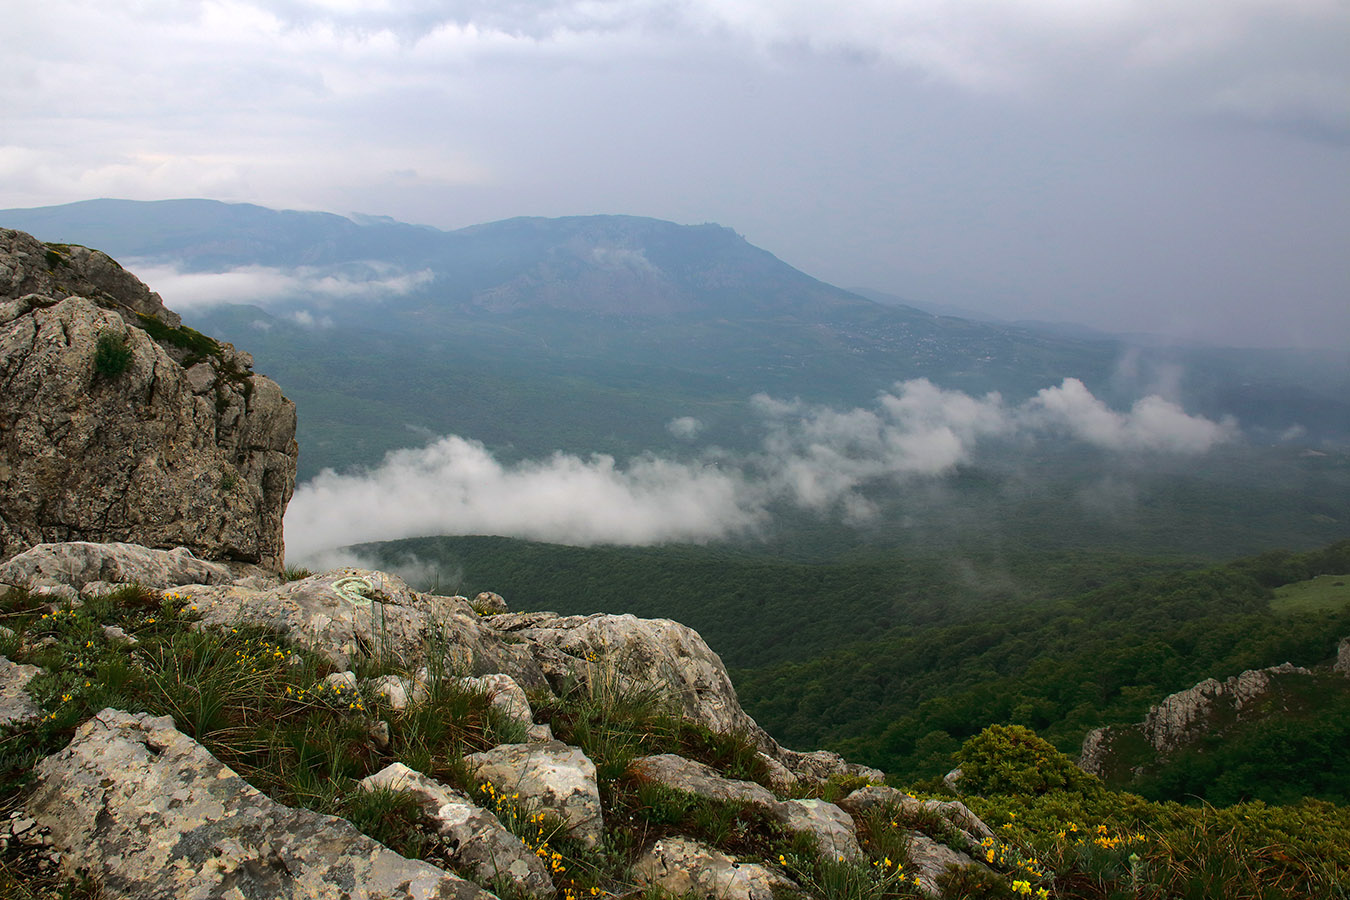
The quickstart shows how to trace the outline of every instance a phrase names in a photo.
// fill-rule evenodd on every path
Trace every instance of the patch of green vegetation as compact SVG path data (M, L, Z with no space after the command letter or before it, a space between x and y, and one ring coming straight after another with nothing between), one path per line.
M48 248L44 254L45 261L49 270L53 270L60 266L69 264L63 255L51 246L47 244Z
M1221 808L1149 802L1138 796L1106 790L1095 778L1076 785L1029 794L996 790L963 794L962 799L996 831L999 839L985 842L981 861L1012 875L1014 885L1024 880L1032 890L1045 889L1051 896L1106 900L1110 898L1261 898L1345 896L1350 877L1350 809L1311 799L1278 808L1255 802ZM1020 754L1010 744L1015 756L1004 761L992 754L993 767L1021 768ZM982 739L981 756L1003 741ZM1066 758L1051 763L1053 768L1073 764Z
M187 359L194 362L209 357L222 357L222 348L217 341L187 326L172 327L152 316L137 312L139 326L159 343L172 345L187 351L189 355ZM185 359L185 365L193 364Z
M94 359L94 371L99 376L111 379L121 375L130 367L133 355L126 336L117 334L107 330L97 337Z
M1326 574L1307 580L1275 588L1275 597L1271 604L1272 611L1278 614L1288 614L1336 610L1350 604L1350 575L1340 574Z

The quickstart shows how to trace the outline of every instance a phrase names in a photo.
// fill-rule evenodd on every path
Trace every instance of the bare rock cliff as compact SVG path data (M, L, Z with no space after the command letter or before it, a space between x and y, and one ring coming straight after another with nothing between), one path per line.
M274 382L251 371L252 357L189 329L146 286L103 253L82 247L44 244L21 232L0 228L0 558L46 541L129 541L156 548L186 547L202 558L250 563L278 571L283 563L282 516L293 491L296 468L295 408Z

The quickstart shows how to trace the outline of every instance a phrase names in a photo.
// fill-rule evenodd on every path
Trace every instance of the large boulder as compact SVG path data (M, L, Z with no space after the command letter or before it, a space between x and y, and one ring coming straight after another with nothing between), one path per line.
M35 666L15 663L0 655L0 727L28 722L41 716L41 711L28 693L28 684L42 671Z
M254 789L199 744L173 727L172 720L106 709L78 729L71 745L36 766L34 785L24 804L28 815L47 830L67 870L89 872L99 882L103 897L142 900L213 900L217 898L323 898L333 900L493 900L478 886L421 861L406 859L364 835L342 819L281 805Z
M156 548L186 547L202 558L244 562L279 571L283 561L282 515L293 490L296 467L295 408L274 382L251 371L252 357L182 326L150 290L105 255L85 248L43 244L25 233L0 228L0 495L0 557L7 557L39 543L69 541L130 541Z

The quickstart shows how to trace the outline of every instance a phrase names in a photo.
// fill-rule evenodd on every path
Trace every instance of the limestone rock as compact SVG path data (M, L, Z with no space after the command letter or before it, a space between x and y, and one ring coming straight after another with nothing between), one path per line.
M815 838L821 855L827 859L859 861L864 857L857 839L853 818L839 806L820 799L793 799L773 804L770 811L783 827L793 832L810 834Z
M792 800L781 802L767 789L757 783L726 778L704 764L672 754L659 754L636 759L630 766L630 772L637 777L704 798L722 802L744 803L763 809L788 830L810 834L816 839L821 855L829 859L844 858L855 861L861 857L852 819L848 813L833 804L817 800Z
M187 584L227 584L234 580L228 567L196 558L186 547L169 551L155 550L129 543L97 543L77 541L40 544L0 564L0 582L15 584L33 584L42 583L63 585L82 592L100 582L112 585L135 583L148 588L162 589Z
M26 814L49 831L68 871L87 870L101 883L103 897L142 900L204 900L229 897L326 898L333 900L491 900L492 895L427 863L405 859L363 835L345 820L284 806L262 795L190 738L174 728L171 719L129 714L107 709L79 728L71 745L36 766L34 791L25 799Z
M840 755L831 751L821 750L809 752L801 752L780 748L776 755L799 780L818 785L837 777L852 778L860 778L879 783L884 781L885 773L875 768L848 762Z
M368 789L383 788L411 793L417 800L425 814L434 822L439 833L448 840L452 859L457 866L488 882L498 877L508 879L531 896L545 898L554 895L555 887L545 864L511 832L507 831L493 814L479 807L463 794L399 763L394 763L381 771L362 780L361 785Z
M464 760L476 779L491 783L499 793L509 796L517 794L524 807L552 811L567 825L571 834L590 846L597 846L603 834L603 821L595 765L580 749L553 740L549 743L509 744L466 756Z
M41 672L39 668L31 665L17 664L0 655L0 726L23 723L41 717L41 710L32 699L27 690L29 682Z
M1144 721L1144 733L1156 749L1163 751L1170 749L1188 738L1197 730L1204 731L1204 719L1220 698L1228 699L1238 712L1267 691L1273 675L1296 674L1311 674L1306 669L1286 663L1279 666L1256 670L1248 670L1221 683L1213 679L1208 679L1187 690L1172 694L1150 710Z
M711 900L773 900L776 888L780 893L795 891L797 887L786 878L761 865L740 861L713 848L683 837L671 837L659 841L647 850L633 866L633 876L640 885L659 887L667 896L678 897L689 896Z
M542 671L526 647L505 642L497 632L485 626L463 599L415 593L399 577L376 571L345 568L261 590L235 586L186 586L177 592L197 606L204 624L232 627L245 622L280 631L325 657L336 666L347 669L357 657L385 657L410 672L423 665L443 663L453 673L508 673L520 684L536 689L547 686Z
M1350 638L1343 638L1338 645L1338 650L1337 659L1333 666L1334 671L1350 676Z
M937 881L938 877L950 866L964 867L975 862L969 855L955 850L935 841L920 832L911 832L908 836L908 858L910 865L917 869L915 876L921 890L931 897L942 897Z
M24 233L0 228L0 430L0 556L7 557L44 541L134 541L151 547L187 547L206 559L249 561L278 572L283 558L281 518L295 484L295 409L273 381L249 371L247 355L180 326L154 293L103 254L83 248L44 245ZM208 365L215 373L214 387L199 395L183 366ZM100 343L123 351L125 359L99 368Z
M458 679L459 684L471 691L482 692L492 706L497 709L508 719L528 728L534 725L533 713L526 693L513 678L503 673L497 673L475 677L465 677Z
M722 661L690 627L665 619L640 619L629 614L561 617L550 613L503 615L486 621L492 628L528 640L543 670L556 689L573 677L589 682L611 682L604 689L654 688L668 691L686 716L718 732L744 731L771 752L778 747L741 708Z
M509 612L508 604L500 594L485 591L480 593L474 598L473 605L475 609L485 614L492 615L503 614Z
M635 759L628 770L638 778L664 785L670 788L721 802L738 802L769 808L778 803L777 798L767 789L757 783L726 778L704 764L672 754L660 754Z
M920 800L902 791L883 785L871 785L858 789L840 800L837 805L857 817L877 809L892 809L902 814L922 811L938 815L950 825L964 833L972 845L978 845L981 840L995 837L994 832L961 801Z

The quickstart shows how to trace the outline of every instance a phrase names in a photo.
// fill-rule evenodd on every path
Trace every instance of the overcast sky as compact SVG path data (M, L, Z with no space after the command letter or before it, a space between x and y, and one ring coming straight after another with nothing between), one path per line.
M279 0L275 2L4 0L0 49L0 207L45 205L98 197L205 197L280 207L368 213L450 228L519 215L631 213L690 223L718 221L818 278L1011 318L1036 317L1233 343L1343 346L1350 335L1350 0L492 0Z

